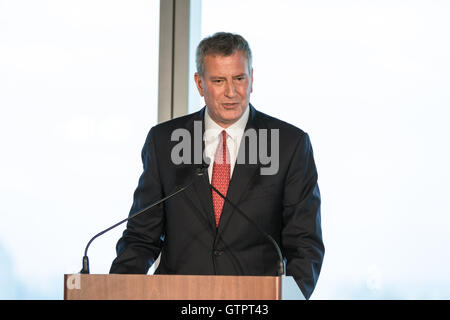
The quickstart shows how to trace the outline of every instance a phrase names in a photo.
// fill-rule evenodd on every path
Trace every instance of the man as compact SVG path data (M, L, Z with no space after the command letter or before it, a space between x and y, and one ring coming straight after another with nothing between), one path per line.
M320 208L320 197L312 149L308 135L296 127L257 111L249 102L253 81L252 56L247 41L239 35L227 33L218 33L201 41L197 49L197 72L194 78L200 94L204 98L206 107L195 113L159 124L150 130L142 151L143 171L136 189L130 215L194 181L191 186L156 208L129 221L127 227L117 245L117 256L112 265L110 273L146 273L161 252L161 259L155 274L238 275L277 275L279 258L273 246L258 229L259 227L277 242L286 261L287 275L293 276L307 300L312 294L320 272L324 254L321 231ZM194 141L180 153L174 152L181 144L173 137L176 130L185 130ZM202 162L211 162L205 175L196 178L199 167L196 146L201 145ZM265 144L271 151L272 162L269 169L267 159L255 159L255 149L260 155ZM210 187L210 183L240 209L256 226L250 222ZM202 133L195 132L199 127Z

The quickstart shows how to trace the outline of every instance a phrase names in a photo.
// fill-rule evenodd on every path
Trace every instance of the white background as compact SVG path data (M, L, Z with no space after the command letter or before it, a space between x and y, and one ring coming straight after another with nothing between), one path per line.
M0 298L59 299L63 298L63 273L79 273L85 245L93 235L127 216L142 168L140 152L148 130L156 123L158 67L159 1L78 1L37 1L0 1L0 153ZM123 229L119 228L94 242L89 251L92 273L107 273L115 254L115 245Z
M317 1L203 0L202 32L204 37L218 31L238 32L248 40L253 51L254 89L251 102L257 109L294 124L309 133L313 145L322 197L322 224L326 253L321 275L312 299L419 299L450 298L450 206L448 202L450 191L450 131L448 123L450 118L450 37L450 1Z
M310 134L316 158L323 201L322 218L326 254L320 278L313 299L432 298L450 298L450 248L449 161L450 47L448 38L450 6L447 1L229 1L203 0L202 35L223 31L240 32L250 43L254 56L254 91L251 101L260 110L295 124ZM141 170L140 151L149 128L156 123L158 55L159 1L0 1L0 298L61 299L63 292L63 273L79 272L85 244L91 236L127 215ZM93 242L89 252L92 273L107 273L115 253L114 248L123 228ZM201 106L191 106L192 112Z

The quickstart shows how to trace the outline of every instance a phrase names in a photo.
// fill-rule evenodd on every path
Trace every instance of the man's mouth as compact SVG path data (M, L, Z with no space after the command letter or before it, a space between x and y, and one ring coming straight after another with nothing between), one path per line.
M229 109L235 108L239 106L239 104L237 103L223 103L222 106L223 104L224 108Z

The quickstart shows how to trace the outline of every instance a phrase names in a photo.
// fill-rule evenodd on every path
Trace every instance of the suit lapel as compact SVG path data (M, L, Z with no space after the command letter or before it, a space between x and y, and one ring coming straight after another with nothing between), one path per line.
M191 187L186 190L185 195L191 203L203 217L202 217L214 231L216 230L212 200L211 189L209 185L209 179L207 169L205 175L199 178ZM226 196L229 200L238 206L242 197L251 185L254 176L260 172L261 166L259 162L252 164L247 162L242 164L236 162ZM231 205L225 200L217 233L220 234L226 229L231 217L235 211ZM193 115L186 123L185 127L194 138L194 121L202 121L202 155L204 151L203 135L205 130L204 123L204 117L205 107L201 111ZM245 130L254 129L258 134L257 130L264 127L259 119L258 113L250 103L250 115ZM195 176L198 165L188 165L178 172L184 171L183 176L190 177ZM239 157L244 155L240 154L246 151L247 155L241 159L249 159L248 154L249 148L245 148L242 140L238 156ZM194 147L192 143L192 157L194 157Z
M207 222L210 228L216 230L214 218L211 191L209 185L209 179L207 169L205 174L197 179L195 183L191 187L187 189L185 194L189 201L203 217L203 220ZM204 108L187 121L186 125L186 129L190 132L193 142L191 146L192 150L192 160L195 160L195 156L194 139L201 139L202 149L202 156L204 152L204 146L203 135L205 130L204 123L204 116L205 108ZM196 170L201 166L193 161L194 165L189 165L190 177L194 177L196 174ZM202 125L201 135L195 135L195 121L201 121Z

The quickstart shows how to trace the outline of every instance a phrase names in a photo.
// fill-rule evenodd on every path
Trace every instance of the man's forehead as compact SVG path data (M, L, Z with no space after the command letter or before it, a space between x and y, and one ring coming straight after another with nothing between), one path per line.
M209 73L219 73L223 72L242 73L247 73L249 70L249 62L247 57L245 53L237 51L231 55L213 54L207 54L204 58L205 71L209 71Z

